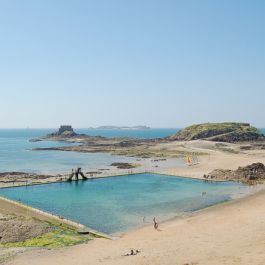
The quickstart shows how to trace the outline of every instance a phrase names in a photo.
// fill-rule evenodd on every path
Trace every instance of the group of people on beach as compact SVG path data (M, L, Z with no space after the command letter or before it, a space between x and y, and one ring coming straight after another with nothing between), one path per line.
M135 250L135 251L132 249L131 248L130 252L122 256L133 256L138 254L141 252L139 250Z
M140 252L139 250L135 250L135 252L132 248L131 251L128 253L122 256L133 256L139 254ZM156 221L156 217L154 217L153 220L154 229L157 230L158 230L158 222ZM143 218L143 222L145 223L146 219L145 215Z
M121 256L133 256L138 254L142 251L140 251L136 249L135 252L132 248L129 253L127 253L124 255ZM155 230L158 230L158 222L156 221L156 217L154 217L153 220L153 225ZM143 217L143 221L145 224L146 220L146 216Z

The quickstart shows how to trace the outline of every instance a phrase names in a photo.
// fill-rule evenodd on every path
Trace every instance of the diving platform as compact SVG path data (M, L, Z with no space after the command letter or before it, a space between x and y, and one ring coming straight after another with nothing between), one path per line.
M77 170L73 171L72 169L72 172L67 180L68 181L70 182L76 180L74 181L78 181L79 180L79 176L80 176L80 180L88 180L88 176L87 178L81 170L81 168L77 168Z

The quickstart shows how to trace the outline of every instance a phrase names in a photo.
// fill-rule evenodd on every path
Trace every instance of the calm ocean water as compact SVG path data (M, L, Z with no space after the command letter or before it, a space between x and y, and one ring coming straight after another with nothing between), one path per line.
M70 143L56 142L29 142L30 138L42 136L57 130L55 129L0 129L0 171L19 171L44 173L63 172L68 172L73 168L79 166L85 168L95 168L99 166L112 164L112 162L123 161L129 161L130 158L119 157L101 153L95 154L71 152L49 151L31 151L32 148L41 147L48 147L70 145ZM90 135L98 135L108 137L123 137L146 138L156 138L163 137L174 134L179 129L161 129L139 130L107 130L85 129L75 129L79 133L84 133Z
M42 185L14 188L0 189L0 195L4 196L64 217L76 221L99 231L107 233L113 233L138 227L152 223L152 219L155 215L159 222L164 220L211 205L245 195L251 191L249 187L242 184L229 182L217 183L211 183L198 180L165 176L153 174L136 174L127 176L90 180L84 182L64 183L55 183L47 185ZM202 196L202 192L206 192L206 196ZM142 221L145 215L145 223Z
M100 135L98 136L111 137L121 137L142 138L161 138L175 134L175 133L180 130L176 128L151 128L153 129L139 130L115 130L85 129L77 129L76 131L80 133L83 133L94 136Z
M41 147L48 147L70 145L70 143L58 142L29 142L30 138L42 136L57 130L55 129L0 129L0 172L7 171L19 171L43 173L64 172L68 172L73 168L79 166L85 168L96 168L103 165L108 165L114 162L130 161L130 158L113 156L101 153L94 154L71 152L49 151L31 151L32 148ZM95 136L97 135L107 137L123 137L146 138L160 138L175 134L180 129L168 129L133 130L108 130L86 129L76 129L77 132ZM265 134L265 129L261 129L262 130Z

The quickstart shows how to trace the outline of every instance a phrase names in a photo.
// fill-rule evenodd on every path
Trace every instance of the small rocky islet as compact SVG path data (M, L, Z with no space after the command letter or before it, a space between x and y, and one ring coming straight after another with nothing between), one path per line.
M176 134L167 138L171 140L182 141L202 140L206 140L218 142L225 142L232 143L254 141L264 141L265 139L264 135L256 128L247 123L226 122L224 123L210 123L198 124L190 126L180 131Z

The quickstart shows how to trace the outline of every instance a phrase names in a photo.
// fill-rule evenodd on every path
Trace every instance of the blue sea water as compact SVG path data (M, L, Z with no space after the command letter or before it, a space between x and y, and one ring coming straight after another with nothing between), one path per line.
M51 142L47 141L43 142L29 142L31 138L43 136L49 133L56 131L56 129L0 129L0 171L19 171L43 173L64 172L68 172L73 168L77 167L90 168L95 168L99 166L112 164L110 163L115 162L129 161L130 158L113 156L109 154L99 153L92 154L86 153L51 151L32 151L33 148L42 147L47 147L71 145L71 143L59 142ZM90 135L98 135L108 137L124 137L147 138L155 138L164 137L175 133L178 129L161 129L139 130L108 130L86 129L75 129L79 133L84 133Z
M85 168L96 168L103 165L108 165L114 162L130 161L130 158L113 156L108 154L98 153L94 154L71 152L49 151L32 151L33 148L42 147L47 147L71 145L71 143L59 142L51 142L47 141L43 142L28 142L32 138L42 136L57 130L55 129L0 129L0 172L7 171L21 171L43 173L66 172L78 166ZM174 128L170 129L166 128L159 129L137 130L109 130L87 129L75 129L79 133L83 133L94 136L98 135L106 137L123 137L146 138L160 138L175 134L180 129ZM265 129L261 129L263 133L265 133Z
M116 130L100 129L77 129L76 131L80 133L84 133L93 136L114 137L120 137L141 138L145 138L149 139L160 138L166 137L174 134L181 129L175 128L150 128L152 129L136 130L131 129L127 130L120 130L114 129Z
M114 177L69 183L68 182L45 185L0 189L0 195L61 216L76 221L99 231L107 233L114 233L138 227L152 223L152 219L155 215L159 222L192 211L237 197L243 196L250 191L248 186L239 183L227 182L218 183L214 182L210 183L199 180L153 174L136 174L119 177ZM203 192L207 192L205 196L201 196ZM145 216L145 223L143 220Z

